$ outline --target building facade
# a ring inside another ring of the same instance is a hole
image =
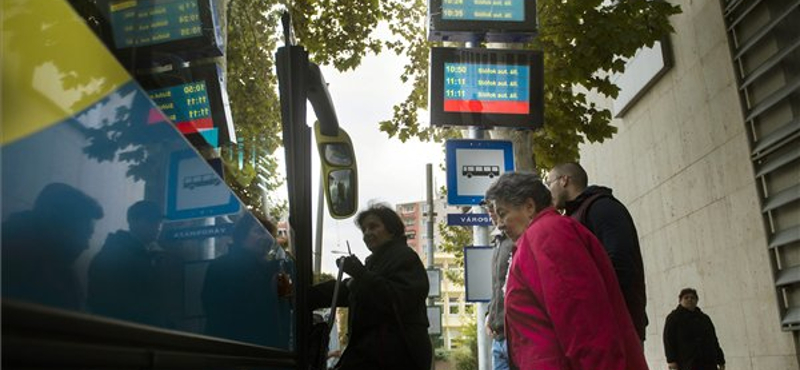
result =
[[[600,101],[618,114],[613,123],[619,132],[605,143],[581,146],[581,162],[589,174],[589,182],[614,187],[614,194],[627,205],[636,220],[645,266],[650,324],[647,329],[646,356],[652,369],[665,366],[662,336],[665,317],[678,303],[678,292],[685,287],[697,288],[700,298],[699,306],[712,318],[728,363],[727,368],[750,370],[798,369],[798,332],[800,321],[800,201],[800,52],[800,1],[676,0],[683,12],[671,18],[676,32],[666,41],[657,74],[633,66],[619,81],[647,81],[623,86],[624,101]]]

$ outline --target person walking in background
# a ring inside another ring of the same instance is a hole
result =
[[[356,222],[363,233],[363,239],[371,253],[363,265],[354,254],[341,258],[336,262],[351,278],[341,283],[336,306],[349,307],[349,318],[348,343],[334,369],[347,370],[376,369],[385,370],[426,370],[431,368],[432,348],[427,330],[428,326],[426,299],[429,289],[427,274],[421,260],[414,250],[408,246],[403,222],[394,210],[378,203],[357,215]],[[312,287],[310,294],[310,308],[330,307],[336,281],[329,281]]]
[[[719,344],[715,329],[710,317],[701,311],[697,304],[699,299],[696,290],[691,288],[683,288],[679,294],[679,305],[667,316],[663,334],[665,353],[669,369],[676,370],[725,370],[724,354]]]
[[[492,362],[494,370],[505,370],[510,368],[504,326],[505,313],[504,302],[504,289],[512,251],[514,243],[504,232],[497,227],[498,217],[491,202],[484,202],[495,229],[492,234],[494,248],[492,258],[492,296],[488,308],[488,313],[486,317],[486,326],[487,332],[492,338]]]
[[[546,183],[552,195],[554,206],[582,224],[592,232],[600,241],[611,261],[626,303],[627,308],[641,341],[645,340],[645,329],[648,323],[646,312],[646,290],[643,264],[637,231],[632,218],[625,206],[612,195],[612,189],[595,185],[587,187],[588,178],[584,169],[578,163],[564,163],[556,166],[547,174]]]
[[[487,191],[486,199],[493,202],[498,218],[498,225],[516,244],[506,282],[505,303],[505,326],[509,352],[514,366],[522,370],[641,370],[647,368],[640,342],[629,316],[609,258],[595,236],[577,221],[559,214],[551,205],[551,194],[536,174],[511,172],[503,174]]]

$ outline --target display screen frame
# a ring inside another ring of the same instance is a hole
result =
[[[136,79],[149,94],[153,90],[162,89],[201,81],[205,83],[210,113],[213,123],[213,127],[218,129],[219,137],[219,144],[236,143],[236,138],[225,89],[221,68],[217,63],[180,68],[162,72],[147,74],[137,74]],[[194,144],[199,137],[199,133],[191,133],[186,135]]]
[[[164,65],[188,62],[202,58],[223,56],[224,46],[224,39],[222,33],[222,24],[219,19],[213,0],[193,0],[197,3],[201,34],[197,36],[169,41],[162,43],[117,48],[114,36],[114,26],[111,15],[111,6],[118,2],[114,0],[101,0],[98,4],[101,12],[105,15],[106,29],[108,33],[106,43],[120,62],[128,68],[149,68]]]
[[[484,37],[487,41],[498,42],[504,41],[509,42],[521,42],[533,38],[538,31],[536,0],[524,0],[524,16],[522,21],[480,20],[461,20],[443,19],[443,0],[429,0],[429,33],[428,38],[432,41],[473,41]]]
[[[544,120],[544,74],[543,55],[542,51],[528,50],[457,48],[447,48],[433,47],[431,51],[429,100],[432,126],[471,126],[487,128],[500,127],[535,129],[542,127]],[[516,65],[529,67],[528,76],[528,103],[529,109],[527,114],[492,113],[470,112],[449,112],[444,110],[445,96],[445,67],[446,63],[465,63],[479,65]]]

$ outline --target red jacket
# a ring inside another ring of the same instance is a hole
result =
[[[647,365],[644,358],[642,345],[630,318],[611,263],[600,242],[583,226],[575,220],[560,215],[550,207],[538,214],[518,241],[508,275],[505,299],[506,307],[506,333],[513,362],[521,370],[647,370]]]

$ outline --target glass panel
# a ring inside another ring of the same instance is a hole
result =
[[[339,215],[345,215],[353,213],[355,204],[355,189],[353,185],[355,181],[353,170],[341,170],[331,171],[328,178],[329,196],[331,203],[333,213]]]
[[[294,315],[291,304],[294,263],[261,223],[241,205],[215,169],[192,146],[129,76],[110,76],[108,71],[121,71],[113,57],[88,30],[77,39],[62,36],[87,27],[62,1],[37,2],[24,12],[6,12],[3,19],[9,42],[3,46],[4,55],[13,56],[15,62],[3,65],[3,88],[16,93],[3,95],[3,133],[15,132],[5,136],[0,152],[2,170],[2,299],[13,299],[176,330],[222,337],[291,350]],[[70,62],[77,52],[87,60],[86,65]],[[108,92],[95,99],[90,97],[103,89]],[[24,34],[26,42],[14,37]]]
[[[352,159],[348,145],[340,143],[329,143],[324,145],[324,153],[326,161],[331,165],[344,167],[352,165]]]

